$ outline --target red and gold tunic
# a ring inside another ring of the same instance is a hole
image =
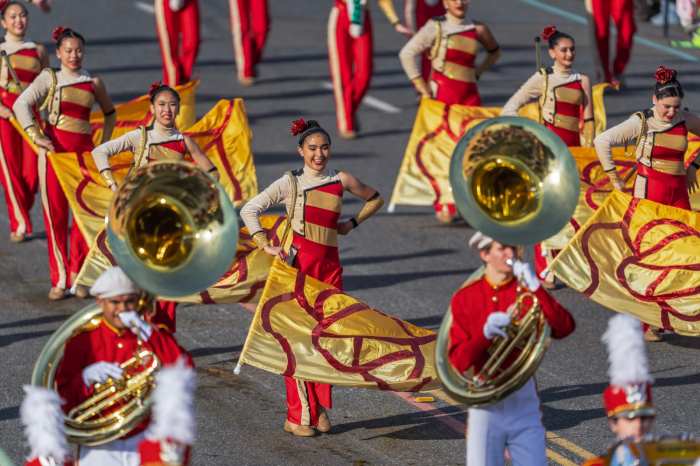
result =
[[[456,369],[463,372],[470,368],[479,371],[487,359],[491,341],[486,338],[483,333],[483,328],[489,315],[498,311],[505,312],[510,305],[515,302],[517,296],[521,289],[514,277],[500,285],[493,285],[486,278],[482,277],[461,289],[454,295],[451,302],[452,321],[448,351],[449,360]],[[570,313],[563,307],[541,287],[534,294],[538,299],[546,320],[550,326],[552,337],[558,339],[564,338],[574,331],[575,323]]]
[[[3,60],[0,66],[0,87],[2,90],[0,97],[2,104],[11,109],[17,98],[23,89],[29,86],[36,78],[39,74],[42,68],[39,52],[35,43],[28,41],[17,42],[13,41],[8,41],[6,36],[6,41],[0,45],[0,50],[4,50],[8,57],[7,61]],[[19,84],[14,80],[7,65],[8,61],[10,65],[19,79]]]
[[[89,328],[69,339],[65,346],[64,354],[56,372],[56,389],[58,393],[65,402],[62,409],[67,412],[91,396],[93,392],[92,387],[88,387],[83,383],[82,374],[85,368],[93,363],[102,361],[120,364],[132,357],[138,348],[138,339],[131,330],[119,330],[113,327],[103,319],[99,319],[99,323],[93,328]],[[192,365],[192,360],[188,353],[182,348],[168,331],[160,329],[154,327],[150,338],[142,343],[143,349],[152,351],[159,359],[162,365],[174,364],[180,357],[184,357],[189,365]],[[147,420],[129,433],[126,437],[130,437],[144,430],[148,423]]]

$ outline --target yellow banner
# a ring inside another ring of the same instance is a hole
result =
[[[555,259],[549,269],[562,281],[602,305],[616,311],[630,314],[651,325],[665,328],[684,335],[700,336],[700,225],[700,214],[632,197],[616,190],[606,200]]]
[[[270,372],[309,381],[323,382],[335,385],[398,391],[416,391],[437,388],[438,383],[434,366],[435,333],[383,313],[329,285],[304,275],[276,258],[271,270],[239,360],[239,364],[248,364]]]
[[[144,95],[125,103],[116,105],[117,121],[112,135],[113,139],[140,126],[146,126],[150,124],[153,118],[150,108],[150,95]],[[174,87],[180,96],[180,111],[176,121],[177,127],[181,130],[186,130],[196,122],[196,91],[200,82],[196,80]],[[90,120],[93,132],[93,140],[96,146],[101,142],[103,126],[103,115],[101,111],[91,113]]]

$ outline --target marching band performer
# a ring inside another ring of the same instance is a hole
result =
[[[448,357],[455,369],[462,373],[470,369],[478,371],[487,359],[492,339],[497,336],[506,337],[505,328],[510,324],[511,316],[506,310],[513,304],[524,287],[535,295],[550,326],[552,337],[560,340],[574,331],[575,323],[571,315],[540,286],[540,282],[528,264],[516,260],[516,247],[502,244],[477,231],[469,241],[469,246],[478,253],[484,265],[484,275],[456,292],[451,301],[451,310],[453,322],[449,335]],[[485,407],[469,408],[467,448],[467,464],[488,466],[504,464],[504,450],[508,448],[515,466],[543,465],[547,463],[545,452],[545,433],[541,420],[540,405],[536,390],[534,379],[530,379],[523,387],[499,402]]]
[[[71,466],[75,464],[71,457],[65,433],[63,412],[61,408],[61,400],[56,392],[45,388],[31,385],[24,385],[25,396],[20,407],[20,413],[30,451],[29,457],[24,464],[28,466]]]
[[[594,119],[590,80],[588,76],[577,72],[573,68],[576,54],[574,37],[558,30],[553,26],[547,26],[540,36],[548,43],[549,56],[554,60],[553,66],[541,69],[531,76],[507,102],[502,109],[501,116],[517,116],[519,108],[535,99],[539,99],[540,114],[544,125],[556,134],[569,146],[592,146],[594,131]]]
[[[29,136],[41,150],[39,154],[39,178],[48,244],[50,274],[52,286],[48,299],[62,299],[66,288],[72,284],[80,269],[87,253],[88,248],[75,220],[70,233],[70,260],[67,241],[69,206],[53,168],[48,162],[46,152],[88,152],[94,149],[89,119],[92,106],[96,101],[105,115],[103,141],[109,140],[116,120],[116,113],[103,81],[98,76],[92,76],[82,68],[85,41],[82,35],[69,28],[58,27],[53,32],[53,38],[56,44],[56,53],[62,65],[59,71],[46,67],[33,82],[19,96],[13,107],[17,119]],[[44,136],[33,110],[39,105],[47,109],[48,118]],[[79,298],[87,297],[87,288],[75,287],[73,291]]]
[[[230,12],[230,20],[237,73],[239,82],[245,86],[253,85],[257,76],[256,66],[261,59],[270,26],[267,0],[229,0]]]
[[[603,335],[602,339],[608,350],[610,384],[603,393],[603,401],[610,429],[618,441],[629,440],[637,442],[652,430],[656,414],[652,399],[652,378],[649,372],[645,346],[641,324],[638,320],[628,315],[619,314],[610,319],[607,330]],[[631,466],[638,463],[632,461],[626,448],[620,448],[611,453],[619,466]],[[583,466],[602,466],[608,463],[604,457],[588,460]]]
[[[241,210],[241,216],[258,246],[273,256],[285,256],[281,247],[273,247],[259,221],[259,216],[272,205],[284,204],[290,220],[288,226],[292,233],[291,247],[286,255],[288,261],[302,272],[342,290],[342,271],[338,251],[338,235],[346,235],[379,210],[384,202],[378,192],[349,173],[328,168],[328,162],[331,157],[331,137],[316,121],[299,119],[292,123],[292,134],[298,137],[298,152],[304,162],[304,168],[288,172],[247,203]],[[323,383],[305,382],[285,376],[287,399],[287,419],[283,428],[294,435],[307,437],[315,435],[314,427],[318,432],[328,432],[331,427],[326,410],[332,407],[331,386]],[[342,197],[345,190],[366,202],[357,215],[346,221],[339,221],[342,205]]]
[[[634,114],[624,122],[605,131],[595,139],[595,148],[603,168],[608,175],[615,189],[622,190],[624,186],[613,161],[611,148],[635,141],[636,175],[633,193],[634,197],[647,199],[663,204],[690,210],[689,189],[697,189],[696,174],[700,161],[694,160],[686,170],[684,163],[684,156],[688,143],[688,131],[700,134],[700,117],[681,109],[684,94],[675,70],[659,66],[655,74],[656,82],[652,99],[652,108]],[[662,337],[660,330],[645,325],[645,340],[652,342],[660,341]]]
[[[1,25],[6,30],[4,41],[0,46],[0,53],[5,53],[0,58],[0,173],[4,189],[10,227],[10,241],[20,242],[33,232],[30,211],[33,206],[38,184],[37,165],[37,156],[29,145],[11,123],[10,119],[14,116],[11,109],[22,90],[28,86],[49,63],[47,52],[44,46],[25,39],[28,23],[28,11],[25,5],[15,0],[0,0]]]
[[[198,53],[200,41],[200,24],[198,0],[154,0],[157,33],[159,40],[163,65],[163,81],[170,86],[175,86],[190,81]]]
[[[168,331],[152,325],[141,317],[135,310],[141,290],[133,283],[119,267],[110,267],[98,278],[90,291],[102,308],[102,314],[99,324],[86,328],[69,339],[66,343],[63,357],[57,369],[56,378],[57,391],[64,401],[63,410],[67,412],[91,396],[94,384],[122,377],[123,371],[120,364],[131,358],[139,347],[152,351],[163,366],[173,365],[182,357],[188,365],[192,365],[192,359]],[[78,453],[80,466],[139,466],[138,444],[145,438],[144,431],[149,423],[146,421],[121,438],[103,445],[94,447],[80,446]]]
[[[444,16],[446,11],[442,0],[405,0],[404,10],[406,25],[410,32],[414,34],[419,30],[432,18]],[[428,82],[430,77],[431,64],[428,53],[423,53],[421,59],[421,75],[424,81]]]
[[[443,0],[443,4],[447,12],[444,16],[432,18],[405,44],[399,55],[403,69],[418,93],[425,97],[432,98],[449,104],[480,106],[481,101],[476,82],[500,57],[500,48],[489,28],[485,24],[471,20],[467,15],[470,0]],[[430,86],[423,78],[421,68],[421,58],[426,51],[430,51],[432,69],[430,79]],[[487,51],[487,56],[480,65],[476,66],[476,60],[479,44]]]
[[[122,152],[129,151],[133,153],[132,170],[156,161],[177,161],[192,160],[201,169],[218,179],[217,169],[193,139],[179,132],[175,124],[180,108],[180,97],[176,90],[157,81],[152,84],[149,94],[151,103],[150,110],[154,117],[153,123],[147,127],[140,127],[112,140],[99,145],[91,152],[96,166],[108,187],[114,191],[118,188],[112,173],[109,158]],[[156,316],[157,322],[166,324],[173,333],[176,325],[175,311],[177,302],[158,300]]]
[[[369,86],[373,65],[372,25],[366,0],[335,0],[335,4],[331,10],[328,22],[328,35],[329,61],[336,108],[337,124],[341,138],[352,139],[357,136],[357,125],[355,114]],[[397,28],[400,22],[392,0],[376,0],[390,24]]]
[[[156,385],[153,396],[152,420],[139,446],[140,466],[188,466],[190,462],[191,447],[194,442],[196,422],[194,412],[194,393],[196,382],[196,373],[192,368],[188,367],[180,360],[177,364],[161,369],[156,376]]]

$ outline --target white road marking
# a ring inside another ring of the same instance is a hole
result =
[[[154,6],[148,3],[141,1],[136,1],[135,3],[135,7],[147,13],[151,14],[155,14],[155,10]]]
[[[363,98],[362,104],[380,111],[390,114],[396,114],[401,113],[401,109],[389,103],[375,97],[368,95]],[[321,85],[324,89],[333,90],[333,86],[331,82],[327,81],[323,81]]]

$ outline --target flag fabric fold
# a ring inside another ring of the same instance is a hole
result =
[[[327,383],[335,385],[397,391],[416,391],[437,388],[438,383],[434,366],[435,333],[383,313],[341,291],[302,273],[278,259],[274,260],[238,363],[247,364],[271,372],[303,380]]]
[[[615,190],[592,215],[550,265],[550,269],[556,277],[596,302],[614,311],[630,314],[651,325],[664,328],[683,335],[700,336],[700,233],[700,214],[633,197]]]

